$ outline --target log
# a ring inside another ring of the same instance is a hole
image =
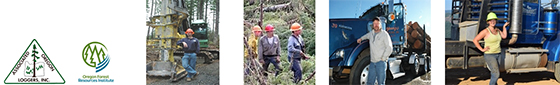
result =
[[[263,8],[263,11],[268,12],[275,11],[288,8],[290,5],[290,3],[285,3],[287,4],[283,4],[275,5]]]
[[[409,22],[406,27],[407,39],[407,44],[414,50],[419,50],[424,49],[424,46],[426,46],[426,49],[429,50],[431,46],[431,40],[430,36],[426,34],[426,33],[423,29],[418,23],[419,22]]]
[[[424,45],[424,43],[422,41],[418,40],[416,40],[413,44],[413,49],[422,49]]]
[[[315,74],[315,70],[306,80],[305,78],[305,81],[309,81]]]

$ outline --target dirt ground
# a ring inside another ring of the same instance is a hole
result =
[[[151,85],[219,85],[219,60],[214,60],[213,63],[209,64],[203,64],[205,58],[199,57],[197,59],[196,71],[199,72],[199,76],[198,74],[192,81],[188,82],[187,82],[186,78],[183,78],[179,81],[175,82],[171,82],[170,77],[159,77],[147,76],[146,79],[146,84]]]
[[[489,83],[490,79],[490,73],[487,68],[478,67],[480,68],[458,69],[447,69],[446,72],[446,78],[445,84],[450,85],[486,85]],[[552,72],[542,72],[522,73],[508,74],[504,72],[500,74],[500,78],[498,80],[498,85],[560,85],[560,83],[557,82],[554,77],[554,73]]]
[[[431,85],[431,72],[429,72],[421,76],[417,77],[410,81],[404,84],[405,85]]]

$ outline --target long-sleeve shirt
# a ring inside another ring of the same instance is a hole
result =
[[[385,30],[381,30],[380,32],[376,33],[372,30],[372,31],[366,34],[359,39],[365,40],[369,40],[370,50],[370,56],[371,54],[370,60],[371,62],[386,61],[392,52],[393,50],[392,43],[391,39],[389,35]]]
[[[178,41],[177,44],[177,45],[181,45],[179,46],[183,47],[184,54],[185,53],[199,53],[200,51],[200,47],[199,47],[200,45],[198,39],[193,37],[194,38],[190,38],[186,37],[188,38],[184,38]],[[185,42],[188,46],[189,47],[184,47],[182,43]]]
[[[255,34],[251,34],[248,41],[248,44],[252,51],[250,52],[254,54],[252,57],[255,58],[259,57],[257,56],[258,54],[258,48],[257,46],[259,38],[255,36],[253,35]],[[245,56],[246,58],[249,57],[248,51],[246,48],[245,52]]]
[[[303,58],[301,57],[304,56],[299,53],[304,51],[304,49],[305,44],[302,38],[300,37],[302,36],[297,36],[291,35],[288,40],[288,58]]]
[[[271,38],[267,37],[269,36],[264,36],[259,39],[258,44],[258,54],[259,59],[263,59],[264,55],[275,55],[280,56],[281,50],[280,42],[278,37],[279,36],[275,35]],[[269,39],[272,39],[272,42],[269,42]]]

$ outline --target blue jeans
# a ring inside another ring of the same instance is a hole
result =
[[[184,53],[184,55],[182,59],[182,65],[187,72],[187,76],[185,77],[190,78],[192,78],[194,74],[195,75],[197,72],[195,71],[196,65],[196,60],[197,58],[196,53]]]
[[[491,79],[489,83],[489,85],[493,85],[497,84],[497,80],[498,80],[500,74],[499,69],[498,61],[500,58],[500,53],[495,53],[497,54],[484,54],[484,58],[488,67],[489,71],[490,69],[491,75]]]
[[[275,69],[276,69],[278,70],[274,72],[276,72],[275,75],[276,76],[280,73],[278,72],[282,70],[281,69],[279,65],[279,62],[275,61],[277,60],[276,57],[265,57],[264,60],[263,68],[268,71],[268,68],[271,63],[274,65]]]
[[[292,70],[294,73],[293,78],[294,76],[294,82],[297,83],[302,79],[302,68],[300,62],[301,64],[301,59],[299,58],[294,58],[292,61]]]
[[[370,62],[368,74],[367,79],[367,85],[374,85],[377,80],[378,85],[385,85],[386,75],[387,63],[384,61],[379,61],[377,62]]]

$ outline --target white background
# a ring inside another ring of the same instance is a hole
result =
[[[0,71],[0,78],[4,79],[10,71],[26,48],[33,39],[37,40],[66,81],[66,84],[74,85],[79,84],[125,84],[130,85],[145,84],[145,46],[147,29],[145,25],[146,8],[144,0],[93,0],[86,1],[78,0],[5,0],[0,3],[0,46],[1,62]],[[243,22],[243,0],[220,0],[221,13],[220,18],[220,55],[220,79],[220,84],[237,85],[243,84],[243,53],[242,36]],[[315,77],[317,85],[328,85],[328,28],[328,0],[316,0],[316,34],[316,52],[317,56],[316,65],[316,73]],[[431,82],[435,85],[443,85],[444,83],[444,33],[444,1],[431,1],[432,16],[443,16],[441,17],[431,17],[432,29],[432,51],[432,80],[440,80]],[[109,50],[112,59],[108,67],[99,73],[95,73],[95,69],[87,66],[83,61],[81,57],[81,53],[85,45],[93,41],[97,41],[103,43]],[[115,79],[115,83],[78,83],[76,80],[84,75],[110,75],[110,79]]]
[[[1,64],[0,69],[0,78],[4,79],[21,56],[21,55],[32,40],[36,39],[65,80],[67,84],[73,85],[92,84],[127,84],[132,85],[141,84],[145,84],[145,37],[147,30],[145,27],[145,1],[135,0],[139,2],[116,0],[90,0],[86,1],[80,0],[5,0],[0,3],[0,25],[1,29],[0,34],[1,38],[0,43]],[[84,46],[93,41],[97,41],[103,43],[107,48],[111,56],[111,61],[107,67],[99,73],[95,73],[95,68],[87,66],[81,58],[81,54]],[[110,75],[109,78],[115,79],[115,83],[78,83],[78,79],[85,75]]]

